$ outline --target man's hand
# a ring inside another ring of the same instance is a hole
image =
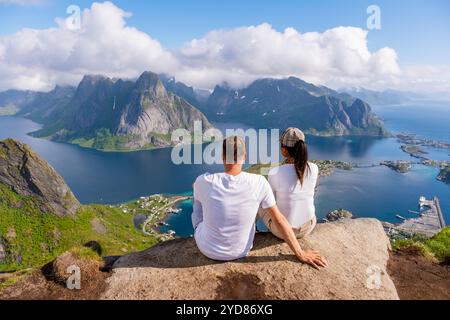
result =
[[[320,267],[325,267],[329,266],[325,258],[320,255],[317,251],[310,250],[306,250],[301,252],[301,254],[297,255],[297,258],[302,262],[310,265],[317,269],[320,269]]]

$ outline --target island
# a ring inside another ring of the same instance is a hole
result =
[[[382,161],[380,164],[380,165],[389,167],[390,168],[397,172],[401,173],[405,173],[412,169],[412,163],[409,161],[403,160],[399,160],[397,161]]]
[[[351,170],[354,166],[352,163],[348,162],[333,160],[311,160],[310,162],[314,163],[318,166],[319,170],[319,177],[329,176],[333,173],[335,169],[347,170]],[[257,164],[253,165],[246,169],[247,172],[257,174],[261,174],[267,177],[270,168],[277,167],[283,163],[271,163],[269,164]]]
[[[432,139],[418,138],[415,134],[407,133],[403,133],[396,136],[399,142],[408,145],[431,147],[445,149],[450,149],[450,144],[444,141],[436,140]]]
[[[428,160],[424,155],[428,154],[422,147],[427,147],[443,149],[450,149],[450,144],[444,141],[437,140],[431,139],[419,138],[414,134],[407,133],[397,134],[397,141],[402,144],[401,149],[406,153],[413,157],[418,158],[422,160]]]
[[[437,178],[438,180],[450,185],[450,165],[441,169],[439,174]]]
[[[423,150],[423,149],[416,145],[412,145],[406,144],[408,145],[402,145],[401,148],[403,152],[407,153],[412,157],[418,158],[423,160],[427,160],[427,158],[423,156],[429,153]]]

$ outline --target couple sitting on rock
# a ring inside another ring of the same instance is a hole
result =
[[[252,248],[255,232],[255,220],[259,217],[273,234],[287,243],[300,261],[311,265],[316,268],[328,266],[326,261],[317,251],[302,250],[297,240],[306,236],[313,230],[316,224],[314,201],[314,193],[318,177],[318,168],[315,164],[308,162],[307,148],[303,132],[296,128],[288,128],[283,134],[280,140],[282,154],[286,159],[283,165],[271,169],[267,180],[262,176],[241,171],[246,158],[245,140],[240,137],[234,136],[226,138],[223,142],[223,158],[225,173],[205,174],[198,177],[194,184],[194,199],[192,221],[195,231],[194,237],[200,251],[206,256],[215,260],[228,261],[245,257]]]

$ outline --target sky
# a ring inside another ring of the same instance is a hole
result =
[[[378,90],[389,88],[433,92],[450,92],[450,0],[379,0],[365,1],[345,0],[301,1],[297,0],[217,1],[193,0],[189,1],[135,0],[106,2],[51,0],[0,0],[0,89],[17,88],[22,89],[47,90],[56,84],[76,84],[85,73],[100,73],[114,77],[134,78],[145,70],[172,74],[178,79],[196,87],[207,88],[225,82],[235,87],[240,87],[259,77],[282,77],[294,75],[317,84],[324,84],[336,89],[362,86]],[[70,16],[65,12],[70,4],[81,7],[80,29],[68,30],[65,20]],[[380,29],[367,30],[367,9],[371,4],[380,7]]]

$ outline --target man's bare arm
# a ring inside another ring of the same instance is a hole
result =
[[[272,207],[267,209],[266,209],[270,215],[273,223],[277,225],[285,241],[289,246],[294,253],[297,258],[302,262],[310,265],[318,269],[320,267],[326,267],[327,263],[325,259],[318,252],[310,250],[303,250],[300,245],[289,223],[282,213],[281,213],[276,205]]]

